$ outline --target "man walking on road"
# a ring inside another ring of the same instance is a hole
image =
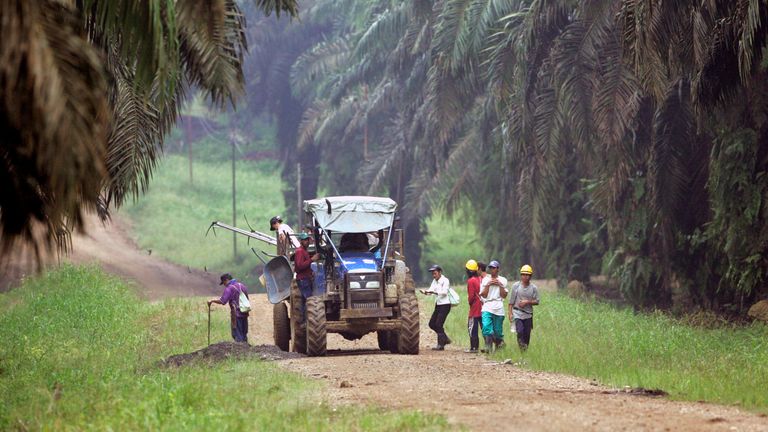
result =
[[[483,304],[481,309],[482,313],[482,332],[485,340],[486,348],[482,352],[492,352],[504,345],[503,336],[503,323],[505,315],[504,310],[504,300],[507,296],[507,279],[499,275],[499,261],[493,260],[488,265],[489,274],[482,280],[480,290],[480,297]]]
[[[222,297],[210,299],[207,303],[209,308],[212,303],[215,303],[223,305],[229,303],[231,314],[231,324],[232,338],[237,342],[247,343],[248,323],[249,312],[241,312],[239,305],[239,301],[240,293],[243,292],[247,298],[249,298],[246,286],[232,277],[228,272],[220,276],[220,285],[226,285]]]
[[[468,331],[470,339],[470,348],[464,352],[473,353],[477,353],[479,348],[479,338],[478,334],[481,324],[481,311],[482,303],[479,296],[480,290],[480,284],[481,280],[478,274],[479,266],[475,260],[469,260],[465,265],[466,272],[468,277],[467,284],[467,296],[469,305],[468,324]]]
[[[533,272],[532,266],[526,264],[520,270],[521,276],[521,280],[513,285],[512,290],[512,295],[509,302],[509,313],[510,319],[514,321],[517,337],[518,344],[521,351],[525,351],[528,347],[530,342],[530,335],[533,328],[533,305],[539,305],[539,294],[536,285],[530,282]]]
[[[449,288],[449,279],[442,274],[442,268],[436,264],[431,266],[428,270],[432,273],[433,279],[429,290],[421,290],[422,294],[431,295],[436,295],[435,308],[429,322],[429,326],[437,335],[437,345],[432,350],[444,350],[444,346],[451,343],[450,339],[446,334],[444,328],[444,324],[451,309],[451,304],[448,296]]]

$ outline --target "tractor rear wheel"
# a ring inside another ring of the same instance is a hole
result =
[[[326,323],[326,313],[324,299],[320,296],[311,296],[306,301],[306,351],[308,356],[322,356],[326,355],[327,336]]]
[[[407,294],[410,293],[415,293],[415,283],[412,275],[409,271],[406,275],[405,280],[404,292]]]
[[[389,351],[394,354],[398,354],[400,352],[399,341],[400,340],[399,331],[391,331],[389,335],[388,346]]]
[[[289,351],[289,343],[291,334],[290,323],[287,307],[284,302],[280,302],[280,303],[273,305],[273,333],[275,345],[283,351]]]
[[[400,297],[399,301],[401,326],[398,336],[398,352],[402,354],[418,354],[419,350],[419,316],[418,301],[414,293],[407,293]]]
[[[389,333],[390,332],[381,330],[376,332],[377,334],[377,340],[379,349],[385,351],[389,349],[389,342],[388,344],[389,337]]]
[[[291,338],[293,342],[292,351],[297,353],[306,354],[306,337],[305,326],[302,314],[303,297],[301,295],[295,280],[291,284],[290,299],[290,322]]]

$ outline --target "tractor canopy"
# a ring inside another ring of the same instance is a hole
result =
[[[389,198],[381,197],[357,196],[337,196],[304,201],[304,211],[312,214],[319,226],[327,231],[346,233],[360,233],[373,232],[391,227],[397,206],[396,202]]]

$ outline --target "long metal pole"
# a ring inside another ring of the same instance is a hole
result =
[[[235,137],[231,132],[230,137],[232,157],[232,222],[233,226],[237,226],[236,215],[236,170],[235,147]],[[236,261],[237,257],[237,235],[233,231],[233,260]]]
[[[211,322],[211,306],[209,302],[208,307],[208,346],[210,346],[210,340]]]
[[[301,181],[302,179],[301,164],[300,161],[297,165],[297,219],[296,232],[299,233],[303,231],[302,220],[302,196]]]

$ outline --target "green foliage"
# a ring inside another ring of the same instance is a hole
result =
[[[0,68],[0,81],[5,83],[0,95],[4,108],[0,113],[0,132],[5,137],[0,144],[4,168],[0,171],[1,243],[3,255],[21,241],[32,246],[36,254],[54,247],[68,248],[70,230],[83,228],[84,212],[98,211],[103,218],[113,208],[146,190],[167,132],[171,129],[189,86],[195,87],[220,107],[236,101],[244,86],[242,62],[246,46],[245,21],[237,0],[193,0],[180,2],[165,0],[88,0],[73,2],[43,0],[31,2],[5,2],[0,11],[0,26],[5,42],[0,48],[0,56],[5,60]],[[256,0],[251,3],[260,15],[285,12],[294,17],[298,13],[296,0]]]
[[[768,173],[758,140],[757,134],[753,130],[746,129],[734,131],[723,131],[715,142],[710,162],[709,186],[713,216],[706,233],[713,245],[725,255],[724,277],[718,288],[727,291],[734,291],[738,294],[749,295],[764,287],[768,270],[768,229],[766,222],[768,215]]]
[[[0,331],[11,343],[0,345],[0,429],[71,430],[182,430],[357,430],[388,431],[411,430],[448,430],[448,425],[443,418],[408,411],[391,412],[376,408],[350,407],[338,410],[327,405],[320,395],[318,383],[281,370],[277,365],[257,360],[229,361],[218,364],[197,364],[176,369],[160,367],[157,362],[168,355],[195,350],[204,345],[207,316],[204,303],[196,299],[177,299],[155,304],[141,302],[125,284],[94,269],[66,266],[59,270],[28,281],[19,289],[0,295]],[[228,313],[222,309],[214,314],[214,340],[228,340]],[[236,379],[243,387],[232,387]]]
[[[661,389],[669,393],[672,399],[733,404],[768,414],[768,397],[762,384],[768,380],[768,351],[766,345],[768,326],[757,322],[745,327],[717,326],[713,328],[691,327],[662,313],[637,313],[628,308],[618,308],[601,302],[574,300],[560,293],[541,292],[541,305],[535,307],[534,327],[529,350],[522,355],[517,347],[515,334],[509,332],[509,322],[505,320],[504,331],[507,347],[490,356],[499,361],[509,358],[526,368],[571,374],[596,380],[602,384],[621,388],[625,386]],[[465,346],[469,344],[466,325],[467,304],[454,307],[448,317],[446,331],[456,345]],[[431,311],[433,303],[428,299],[421,304],[425,311]],[[465,303],[467,292],[455,284]]]

